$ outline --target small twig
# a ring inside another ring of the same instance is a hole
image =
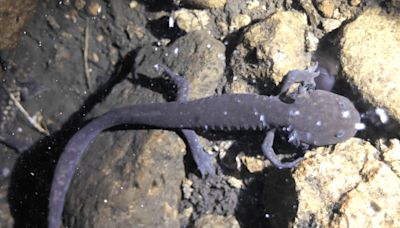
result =
[[[91,85],[91,81],[89,69],[88,62],[89,43],[89,21],[87,18],[86,22],[85,35],[84,49],[83,53],[84,63],[85,76],[88,89],[90,90],[92,86]]]
[[[28,112],[26,110],[21,104],[15,97],[14,95],[10,93],[7,89],[3,87],[7,94],[14,103],[18,109],[28,121],[32,126],[35,129],[41,133],[47,136],[51,135],[50,134],[49,131],[40,124],[40,121],[38,121],[38,118],[34,116],[30,116]]]

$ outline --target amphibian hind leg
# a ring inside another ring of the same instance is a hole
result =
[[[197,134],[196,134],[194,130],[185,130],[186,129],[182,130],[182,134],[183,132],[185,139],[186,137],[186,142],[192,153],[193,158],[200,172],[203,177],[207,175],[215,175],[215,168],[213,164],[213,162],[214,156],[205,152],[199,142],[199,138]]]
[[[186,140],[187,146],[189,147],[196,165],[200,172],[203,177],[207,175],[207,174],[211,175],[215,175],[215,168],[213,165],[213,160],[214,156],[205,152],[199,142],[199,138],[197,134],[196,134],[194,130],[183,129],[182,132]],[[157,67],[161,67],[165,71],[169,77],[171,81],[175,83],[177,87],[177,93],[176,100],[179,101],[184,102],[189,100],[189,81],[175,73],[171,69],[166,66],[162,64],[157,64]]]
[[[268,131],[266,136],[262,145],[262,149],[265,157],[276,167],[280,169],[287,168],[292,168],[298,165],[300,161],[304,159],[305,158],[299,158],[291,162],[281,162],[275,153],[272,146],[273,146],[274,137],[275,133],[275,129],[271,129],[273,130]]]

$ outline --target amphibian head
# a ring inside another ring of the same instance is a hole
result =
[[[318,90],[312,90],[300,95],[295,99],[294,103],[290,104],[289,115],[289,126],[291,133],[289,137],[289,141],[301,142],[310,145],[320,146],[338,143],[354,136],[357,131],[356,125],[360,123],[360,115],[350,100],[345,97],[333,93],[328,91]]]

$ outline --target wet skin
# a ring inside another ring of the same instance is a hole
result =
[[[279,96],[265,96],[253,94],[227,94],[209,97],[192,101],[188,100],[189,84],[187,80],[171,71],[168,67],[160,64],[156,65],[165,71],[169,77],[177,86],[177,101],[164,103],[134,105],[115,109],[106,113],[92,121],[80,130],[71,138],[60,157],[54,174],[49,201],[49,213],[48,220],[50,228],[58,228],[61,223],[61,219],[66,193],[68,189],[78,162],[91,141],[101,132],[111,127],[125,125],[140,125],[164,129],[181,130],[201,175],[214,175],[213,156],[203,151],[197,135],[194,130],[198,129],[235,130],[253,130],[268,131],[262,146],[262,150],[265,156],[275,166],[279,168],[293,168],[303,159],[299,158],[290,162],[280,162],[272,147],[276,129],[283,129],[288,132],[288,141],[297,146],[321,146],[333,144],[344,141],[355,135],[357,131],[355,126],[360,122],[360,115],[353,105],[347,98],[328,91],[315,90],[314,78],[320,74],[316,71],[316,67],[302,71],[296,70],[289,72],[279,95],[285,94],[293,83],[302,83],[298,90],[299,91],[289,94],[293,102],[283,102]]]

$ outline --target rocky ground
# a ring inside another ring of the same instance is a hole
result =
[[[89,120],[111,109],[129,104],[172,101],[175,89],[163,80],[153,67],[162,62],[191,81],[190,99],[225,93],[251,93],[276,94],[282,78],[292,69],[306,69],[315,60],[337,78],[333,91],[351,99],[363,116],[367,128],[350,140],[333,146],[310,149],[300,166],[292,170],[278,170],[262,158],[260,146],[265,133],[255,132],[199,132],[206,151],[217,153],[216,162],[220,168],[217,177],[201,179],[179,134],[170,131],[120,128],[102,133],[91,145],[81,162],[71,185],[64,210],[64,226],[69,227],[301,227],[317,226],[342,227],[376,226],[399,227],[400,206],[400,144],[399,140],[400,102],[398,71],[400,67],[400,32],[399,1],[329,1],[225,0],[138,1],[117,0],[111,1],[82,0],[46,1],[7,1],[0,3],[0,77],[2,81],[0,91],[1,135],[33,143],[22,154],[0,144],[0,227],[45,227],[49,189],[56,161],[69,138]],[[291,158],[295,149],[286,145],[285,139],[276,139],[275,150],[283,157]]]

